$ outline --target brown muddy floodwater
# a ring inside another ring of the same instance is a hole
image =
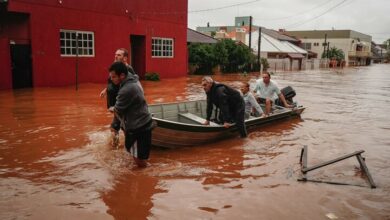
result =
[[[375,65],[367,67],[314,71],[277,73],[272,77],[281,86],[292,85],[297,92],[296,100],[307,108],[300,119],[295,119],[251,130],[248,139],[231,139],[208,145],[173,150],[153,149],[149,168],[136,170],[132,160],[122,147],[117,150],[110,147],[110,133],[108,128],[112,115],[106,111],[105,102],[97,96],[104,85],[88,84],[81,85],[77,93],[73,87],[59,88],[39,88],[0,92],[0,219],[217,219],[390,219],[390,65]],[[160,82],[142,82],[149,103],[200,99],[205,97],[200,85],[200,75],[184,78],[164,80]],[[353,184],[345,186],[296,181],[300,176],[299,156],[303,144],[308,146],[309,166],[360,150],[365,150],[366,163],[378,188],[370,189],[360,170],[356,159],[352,158],[309,173],[309,179]],[[241,81],[256,80],[254,75],[227,75],[215,77],[219,81],[235,86]]]

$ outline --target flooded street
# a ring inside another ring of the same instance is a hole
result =
[[[56,88],[42,88],[0,91],[0,219],[323,219],[390,219],[390,65],[374,65],[367,67],[297,72],[277,73],[272,77],[280,87],[291,85],[297,92],[295,100],[306,108],[301,118],[284,121],[251,130],[247,139],[229,139],[217,143],[189,148],[168,150],[156,148],[151,151],[150,166],[144,169],[134,168],[133,161],[123,148],[123,135],[120,149],[111,149],[109,126],[112,115],[106,111],[106,101],[97,97],[105,85],[83,84],[76,93],[74,87]],[[186,78],[165,79],[160,82],[142,82],[148,102],[153,103],[201,99],[206,97],[200,85],[201,76],[191,76]],[[360,150],[365,150],[366,164],[378,188],[371,189],[361,172],[357,161],[354,157],[308,173],[308,179],[338,182],[352,184],[343,186],[309,182],[304,183],[296,181],[300,176],[299,156],[303,145],[308,145],[308,162],[309,166]],[[235,86],[244,81],[255,81],[256,75],[226,75],[214,77],[218,81]]]

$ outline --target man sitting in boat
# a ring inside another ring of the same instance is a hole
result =
[[[245,106],[244,101],[239,91],[232,88],[223,84],[217,83],[210,77],[207,76],[202,79],[202,85],[207,95],[207,117],[204,123],[205,125],[209,125],[211,116],[212,115],[213,105],[220,109],[220,117],[225,128],[229,128],[232,124],[232,123],[236,123],[238,129],[242,138],[246,138],[247,134],[244,122]]]
[[[254,92],[257,92],[257,94],[259,98],[260,103],[265,103],[266,106],[265,111],[265,116],[269,116],[271,109],[272,104],[275,102],[274,94],[276,94],[282,102],[285,108],[292,108],[293,106],[287,103],[284,96],[281,92],[279,88],[275,85],[275,83],[271,81],[271,77],[269,73],[267,73],[267,72],[262,74],[262,79],[264,80],[259,80],[256,84],[256,86]]]
[[[243,94],[243,98],[245,103],[245,119],[249,119],[251,115],[258,117],[260,117],[258,116],[264,117],[265,115],[262,109],[256,100],[254,96],[250,91],[250,84],[246,82],[245,84],[244,82],[240,89]]]

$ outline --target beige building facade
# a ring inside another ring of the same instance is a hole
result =
[[[326,34],[326,42],[329,42],[329,48],[335,47],[342,50],[344,53],[344,59],[348,66],[352,66],[369,65],[372,56],[371,51],[371,45],[372,37],[368,35],[358,32],[351,30],[315,30],[311,31],[284,31],[287,35],[300,39],[302,44],[302,48],[312,52],[317,53],[319,58],[328,47],[327,44],[324,48],[325,36]]]

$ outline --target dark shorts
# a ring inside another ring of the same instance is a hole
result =
[[[266,99],[258,97],[257,100],[257,102],[261,104],[265,104],[266,103]],[[272,99],[271,102],[272,103],[273,103]]]
[[[151,147],[152,131],[151,127],[148,122],[149,127],[144,130],[142,130],[138,132],[126,132],[125,137],[125,146],[128,152],[130,153],[135,157],[142,160],[145,160],[149,158]]]

